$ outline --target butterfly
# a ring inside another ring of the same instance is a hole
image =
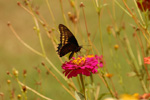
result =
[[[71,59],[73,57],[74,53],[75,53],[79,52],[82,47],[81,45],[80,47],[75,37],[72,33],[65,25],[61,24],[59,24],[60,38],[60,45],[59,43],[57,48],[59,49],[57,51],[60,57],[64,56],[65,55],[70,52],[72,53],[69,55],[69,59]]]

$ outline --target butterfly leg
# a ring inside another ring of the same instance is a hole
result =
[[[69,60],[73,57],[74,53],[74,52],[73,50],[69,56]]]

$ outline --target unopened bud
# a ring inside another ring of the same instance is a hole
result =
[[[17,97],[19,99],[21,99],[21,95],[19,93]]]
[[[85,7],[82,1],[80,4],[80,7]]]
[[[18,75],[18,71],[15,69],[13,69],[13,75],[17,77]]]
[[[10,84],[11,82],[11,80],[7,80],[7,84]]]
[[[114,47],[115,50],[118,50],[119,46],[119,45],[116,44]]]

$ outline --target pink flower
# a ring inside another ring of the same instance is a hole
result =
[[[64,69],[63,74],[64,72],[66,77],[67,76],[69,78],[75,77],[79,74],[84,74],[82,75],[90,76],[91,73],[93,73],[93,74],[97,72],[98,67],[103,67],[103,61],[102,57],[103,58],[102,56],[92,55],[88,55],[84,57],[79,56],[79,57],[75,59],[73,56],[73,60],[68,61],[70,62],[66,62],[62,65],[62,69]]]
[[[145,57],[144,60],[145,65],[146,64],[150,64],[150,57]]]
[[[139,9],[142,11],[146,11],[146,10],[150,11],[150,0],[137,0],[137,4]]]

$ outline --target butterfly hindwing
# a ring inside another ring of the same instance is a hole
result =
[[[72,51],[73,52],[75,48],[73,47],[75,47],[74,44],[69,43],[65,45],[61,48],[59,53],[60,57],[61,57]]]
[[[81,47],[82,46],[79,46],[77,41],[73,34],[72,33],[65,25],[61,24],[59,25],[60,37],[60,44],[58,46],[58,50],[57,51],[60,56],[61,57],[65,55],[70,52],[72,52],[69,57],[69,59],[73,56],[74,52],[76,52],[80,51]]]

